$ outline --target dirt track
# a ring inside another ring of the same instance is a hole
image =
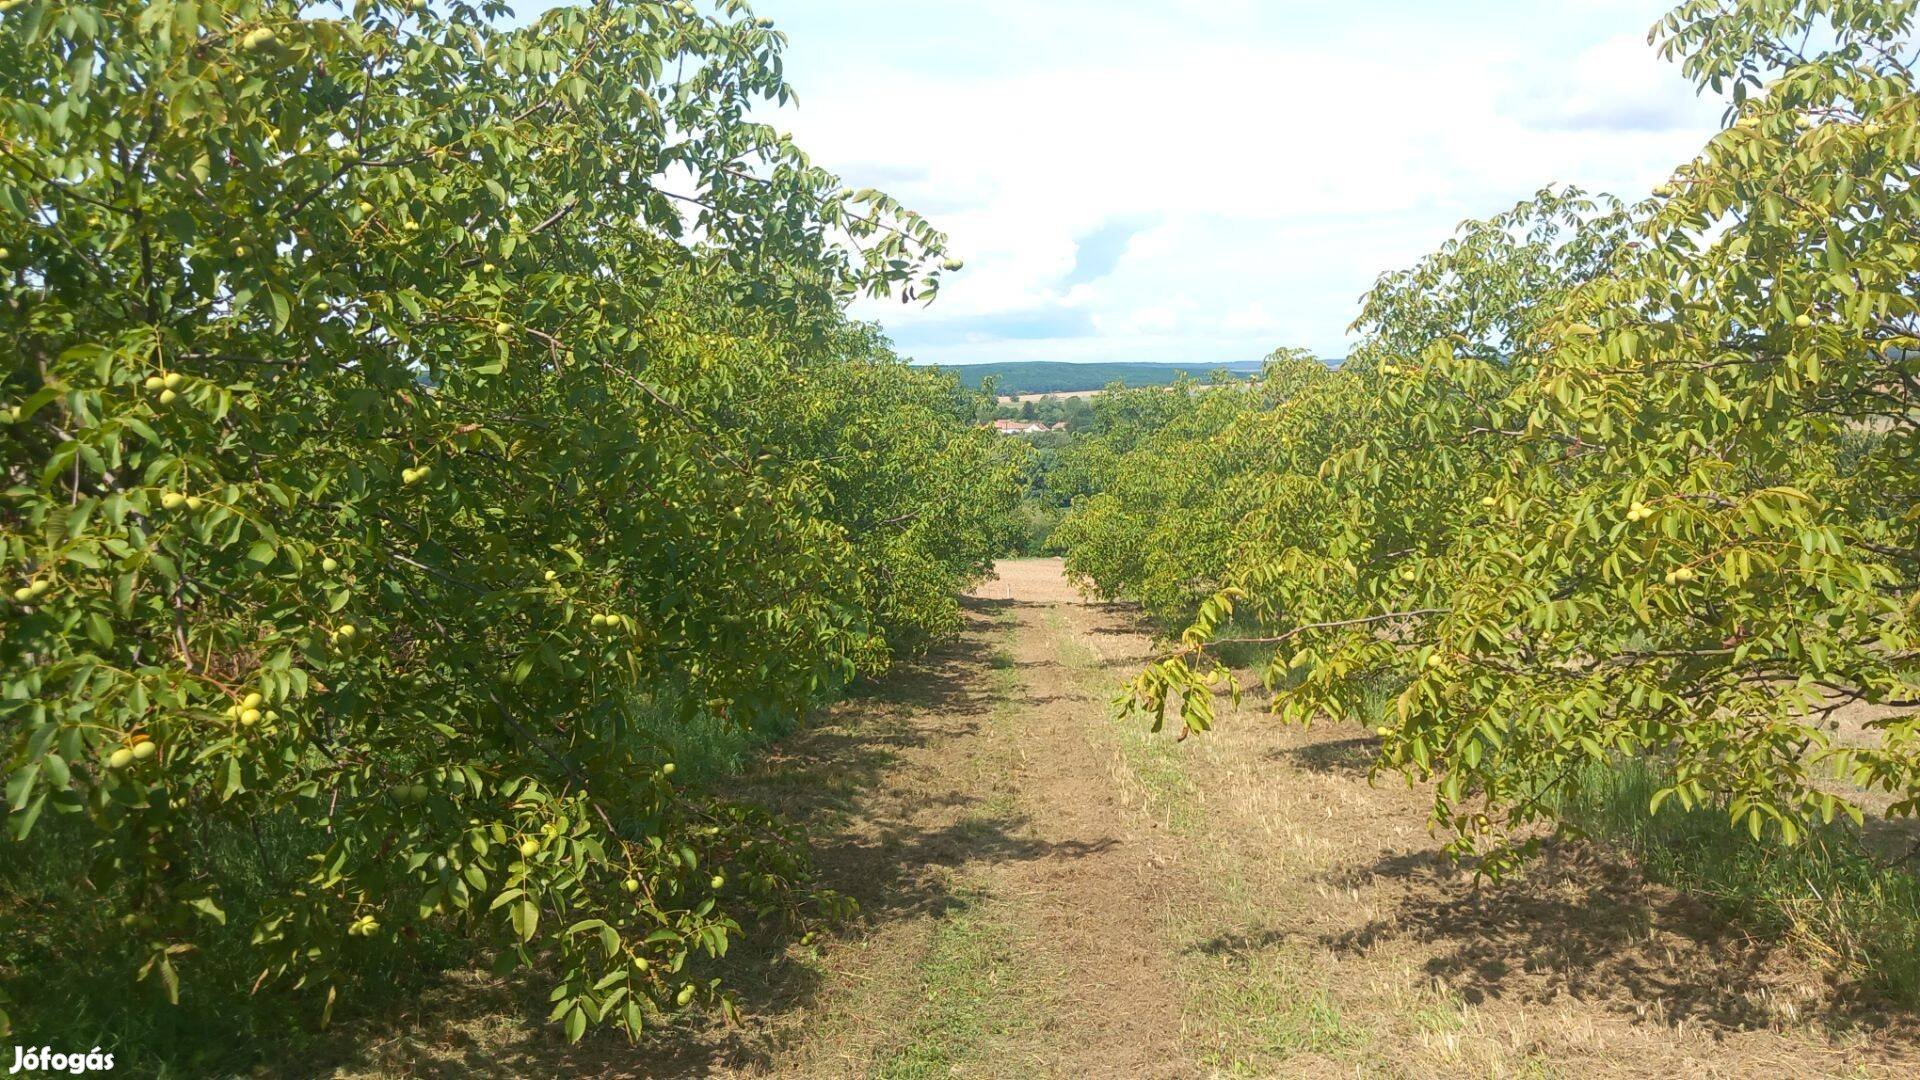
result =
[[[1555,851],[1519,881],[1481,889],[1443,864],[1425,824],[1426,794],[1365,776],[1366,739],[1349,730],[1279,728],[1250,703],[1207,736],[1178,743],[1111,720],[1110,697],[1151,647],[1128,608],[1087,603],[1068,587],[1056,560],[1011,561],[970,599],[963,638],[782,745],[755,779],[759,796],[810,825],[829,884],[861,902],[862,918],[824,941],[749,960],[735,976],[748,1018],[744,1029],[691,1029],[645,1053],[604,1041],[561,1052],[542,1031],[457,1059],[463,1072],[514,1074],[963,1077],[1412,1076],[1920,1076],[1912,1025],[1846,1006],[1807,964],[1726,931],[1695,907],[1592,852]],[[426,1058],[412,1057],[406,1070],[436,1071]]]

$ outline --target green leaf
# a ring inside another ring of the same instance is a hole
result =
[[[535,934],[539,919],[538,907],[530,900],[523,900],[514,904],[511,913],[512,923],[520,941],[524,942],[531,941]]]
[[[565,1022],[566,1035],[568,1042],[572,1043],[580,1041],[584,1034],[587,1026],[587,1018],[583,1008],[576,1006],[568,1015]]]
[[[189,906],[221,925],[226,925],[226,914],[211,897],[200,897],[189,900]]]

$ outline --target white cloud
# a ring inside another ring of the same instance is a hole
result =
[[[1701,112],[1695,91],[1648,43],[1643,33],[1615,35],[1590,47],[1563,66],[1546,73],[1536,87],[1515,89],[1516,112],[1530,123],[1543,127],[1582,130],[1657,132],[1694,129]]]
[[[1087,0],[901,5],[874,0],[762,0],[758,7],[793,35],[788,67],[803,104],[777,118],[819,162],[927,212],[968,262],[930,309],[863,303],[857,313],[881,320],[911,356],[935,362],[1008,359],[1163,359],[1205,363],[1255,358],[1283,343],[1339,354],[1359,296],[1381,272],[1402,266],[1439,244],[1461,219],[1497,213],[1551,181],[1637,196],[1703,143],[1719,114],[1644,42],[1644,28],[1665,9],[1664,0],[1597,0],[1551,5],[1515,0],[1449,6],[1411,1],[1096,3]],[[1081,257],[1081,242],[1113,245],[1122,247]]]

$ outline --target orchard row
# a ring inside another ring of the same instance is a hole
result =
[[[1274,712],[1292,721],[1357,720],[1378,729],[1380,765],[1435,782],[1435,821],[1499,872],[1582,770],[1630,757],[1655,762],[1670,781],[1655,800],[1721,807],[1741,828],[1793,842],[1815,821],[1920,810],[1920,438],[1920,98],[1901,49],[1912,30],[1914,4],[1689,0],[1653,32],[1702,87],[1730,96],[1729,123],[1649,199],[1631,205],[1552,188],[1496,219],[1472,224],[1414,268],[1379,278],[1356,325],[1362,343],[1338,369],[1283,351],[1249,391],[1128,392],[1103,403],[1099,430],[1060,471],[1085,491],[1056,534],[1072,572],[1106,594],[1136,597],[1181,633],[1131,687],[1134,706],[1205,730],[1236,650],[1260,649]],[[1865,737],[1835,734],[1848,717]]]
[[[551,979],[554,1020],[573,1038],[601,1023],[637,1034],[661,1012],[723,994],[714,960],[742,933],[817,907],[798,840],[766,816],[685,786],[666,750],[674,725],[779,726],[957,623],[956,595],[1003,543],[1028,463],[970,422],[976,404],[950,381],[910,369],[841,309],[855,293],[931,297],[946,259],[942,235],[877,191],[849,192],[749,110],[785,98],[778,31],[732,1],[710,18],[683,4],[603,2],[556,9],[516,31],[496,6],[363,2],[325,14],[289,1],[26,2],[0,15],[0,475],[0,555],[9,583],[0,648],[0,755],[10,826],[0,861],[17,893],[79,850],[85,883],[45,956],[76,948],[176,996],[200,977],[300,1000],[321,1018],[388,959],[448,938]]]

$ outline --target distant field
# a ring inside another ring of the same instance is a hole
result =
[[[1260,361],[1223,364],[1012,362],[947,366],[943,370],[954,372],[968,389],[978,389],[987,377],[995,378],[998,395],[1026,400],[1026,395],[1039,395],[1095,392],[1117,381],[1129,387],[1164,385],[1175,383],[1183,374],[1205,382],[1214,371],[1225,370],[1238,377],[1245,377],[1260,371]]]
[[[1093,398],[1108,389],[1104,386],[1096,389],[1013,394],[998,394],[995,399],[1002,404],[1015,404],[1075,398]],[[1218,384],[1202,381],[1195,387],[1200,390],[1212,389],[1216,385],[1245,387],[1249,384],[1244,381],[1244,377],[1236,374],[1234,381]],[[1129,385],[1134,387],[1147,386],[1170,386],[1172,383],[1158,383],[1148,384],[1134,383]]]
[[[1101,389],[1061,391],[1015,394],[1000,394],[996,399],[1002,403],[1019,403],[1034,402],[1052,399],[1077,398],[1090,398],[1100,393]]]

